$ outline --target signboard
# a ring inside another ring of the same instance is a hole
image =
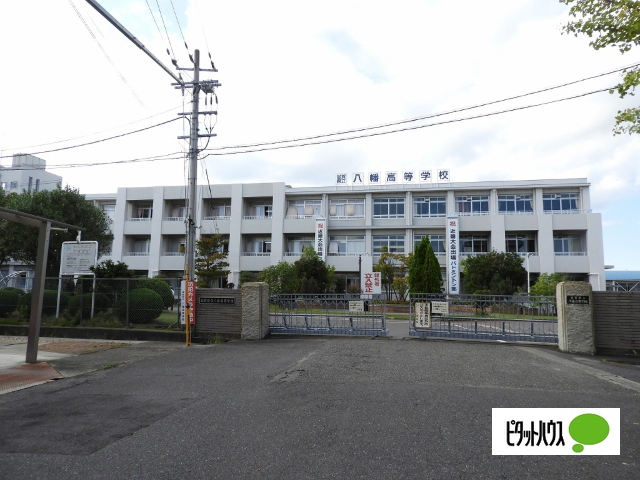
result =
[[[364,301],[349,301],[349,312],[352,313],[361,313],[365,311],[364,306]]]
[[[449,313],[448,302],[442,302],[432,301],[431,304],[431,313],[433,314],[444,315],[448,315]]]
[[[225,297],[201,297],[198,303],[203,304],[223,304],[234,305],[235,303],[235,298]]]
[[[414,324],[415,328],[431,328],[431,323],[430,302],[415,302],[414,305],[415,315],[414,320]]]
[[[361,278],[361,294],[381,294],[381,272],[367,272],[363,271]]]
[[[447,273],[448,293],[453,294],[460,294],[459,273],[459,228],[457,215],[451,217],[447,217],[447,232],[446,236],[448,248],[447,251]]]
[[[60,275],[87,274],[93,274],[90,268],[96,266],[98,255],[98,242],[94,241],[82,241],[78,242],[71,241],[62,243],[61,255]]]
[[[588,295],[568,295],[566,296],[567,304],[570,305],[588,305],[590,304],[589,297]]]
[[[184,279],[181,283],[181,292],[183,292],[183,295],[181,295],[180,314],[181,324],[184,325],[185,323],[185,318],[186,304],[188,303],[190,307],[190,325],[195,325],[196,303],[196,281],[189,281],[187,286],[185,288],[185,283]]]
[[[324,261],[325,259],[326,230],[326,222],[324,217],[317,217],[315,227],[315,250],[320,257]]]

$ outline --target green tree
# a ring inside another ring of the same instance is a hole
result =
[[[562,27],[563,33],[578,35],[582,34],[586,35],[591,39],[589,45],[597,50],[607,47],[615,47],[623,54],[629,51],[640,43],[640,2],[632,0],[558,0],[571,7],[568,14],[575,18]],[[636,107],[619,111],[615,118],[614,134],[630,133],[640,133],[640,108]],[[609,92],[616,93],[622,98],[628,95],[634,95],[633,91],[640,83],[640,66],[636,65],[623,70],[622,82]]]
[[[381,254],[377,264],[373,266],[373,271],[379,272],[380,274],[382,286],[384,288],[387,300],[391,300],[391,293],[395,276],[394,254],[388,252],[387,246],[381,246]]]
[[[550,274],[546,273],[542,273],[539,277],[534,285],[530,289],[529,295],[534,296],[556,296],[556,285],[561,282],[566,281],[567,277],[563,274],[557,273]]]
[[[128,265],[126,263],[119,261],[116,263],[109,259],[98,263],[95,267],[89,267],[95,274],[96,278],[116,279],[119,278],[132,278],[136,277],[135,271],[129,269]]]
[[[113,236],[110,231],[110,222],[100,209],[90,202],[77,190],[67,186],[63,189],[59,187],[53,190],[34,191],[15,194],[3,195],[0,200],[3,207],[85,228],[82,234],[82,241],[98,241],[99,255],[109,252]],[[0,220],[0,261],[10,258],[31,265],[35,264],[37,255],[38,235],[35,227],[20,224],[6,220]],[[58,276],[63,241],[76,241],[78,231],[51,231],[48,255],[48,261],[46,271],[48,276]]]
[[[229,272],[227,269],[229,265],[226,260],[228,255],[228,242],[224,240],[221,235],[213,235],[196,241],[195,273],[197,278],[197,286],[203,288],[212,288],[219,277]]]
[[[431,245],[428,236],[426,234],[416,248],[410,263],[409,270],[409,279],[408,277],[409,291],[412,293],[441,293],[443,290],[443,285],[440,265]]]
[[[489,292],[495,295],[512,295],[526,283],[526,271],[523,265],[523,259],[515,252],[498,252],[493,250],[485,254],[470,256],[466,258],[461,262],[465,291],[472,293],[481,292]]]
[[[284,261],[280,261],[277,265],[273,265],[262,270],[258,276],[258,281],[267,283],[269,286],[269,294],[281,294],[296,293],[298,284],[295,274],[295,269],[293,264]]]
[[[294,268],[297,279],[299,283],[299,293],[325,293],[328,285],[329,275],[329,271],[325,263],[316,252],[313,247],[306,247],[303,251],[301,258],[294,263]]]

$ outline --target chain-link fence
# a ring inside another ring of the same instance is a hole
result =
[[[142,326],[164,326],[179,325],[178,290],[174,287],[180,284],[180,279],[157,279],[141,278],[119,279],[94,279],[90,277],[64,278],[46,278],[43,300],[42,325],[73,326],[77,325],[99,327]],[[0,323],[13,323],[28,322],[31,306],[31,292],[8,288],[0,290]]]

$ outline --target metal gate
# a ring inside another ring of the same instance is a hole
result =
[[[270,333],[286,334],[325,335],[345,335],[384,336],[388,334],[385,317],[385,301],[382,295],[369,295],[365,298],[359,295],[347,294],[342,295],[331,294],[310,295],[274,295],[270,296],[269,317],[269,327]]]
[[[478,339],[511,342],[519,341],[553,343],[558,343],[558,326],[556,301],[555,297],[505,296],[487,295],[460,295],[410,294],[410,324],[409,335],[422,338],[440,337],[445,338]],[[421,319],[418,311],[425,313]],[[426,316],[430,313],[430,322]]]

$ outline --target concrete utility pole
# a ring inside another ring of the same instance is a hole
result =
[[[187,281],[195,278],[195,254],[197,203],[197,177],[198,143],[199,138],[216,136],[216,134],[198,134],[199,115],[217,114],[217,111],[199,111],[199,95],[201,90],[207,93],[213,93],[214,89],[220,85],[217,80],[207,80],[200,82],[199,77],[200,71],[217,72],[213,69],[201,69],[199,64],[200,60],[200,51],[195,49],[193,59],[193,69],[179,68],[179,70],[186,70],[193,71],[193,81],[184,83],[192,86],[192,111],[178,114],[183,116],[190,115],[190,136],[179,136],[178,139],[189,139],[189,175],[188,179],[189,187],[188,191],[187,228],[187,237],[185,249]],[[179,88],[183,87],[178,84],[171,84]]]

